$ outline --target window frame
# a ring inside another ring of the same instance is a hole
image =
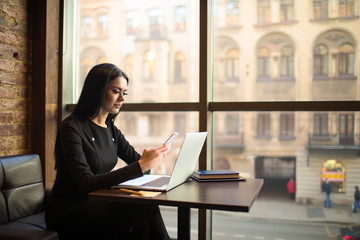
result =
[[[199,112],[199,131],[207,131],[209,135],[199,158],[199,169],[212,169],[212,142],[213,136],[212,121],[214,112],[228,111],[241,112],[253,112],[262,111],[266,112],[281,111],[290,111],[295,113],[299,111],[307,111],[311,112],[322,111],[329,111],[354,112],[360,110],[360,101],[288,101],[270,102],[259,101],[245,102],[241,101],[227,102],[217,102],[212,100],[212,73],[211,69],[212,63],[212,51],[213,41],[211,32],[212,26],[212,10],[213,6],[211,0],[201,0],[199,3],[199,63],[199,102],[169,103],[130,103],[124,104],[122,111],[127,112],[165,112],[169,111],[178,112]],[[211,215],[209,210],[199,209],[199,236],[203,239],[208,239],[211,235],[211,227],[206,227],[211,221]],[[74,109],[75,104],[67,104],[67,97],[62,97],[60,107],[62,112],[61,116],[65,116]],[[60,40],[60,46],[64,45],[68,38],[73,38],[72,34],[60,33],[66,37]],[[70,70],[67,74],[63,69],[63,79],[71,79]],[[60,13],[60,17],[65,26],[64,17]],[[62,88],[62,81],[59,81],[60,88]],[[71,55],[66,57],[73,58],[75,57]],[[69,89],[63,89],[66,93]],[[60,1],[63,5],[65,1]],[[69,51],[70,54],[75,51]],[[61,60],[65,64],[65,60]]]

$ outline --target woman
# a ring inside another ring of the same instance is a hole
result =
[[[77,105],[72,114],[63,121],[59,128],[55,146],[55,154],[57,174],[46,212],[46,222],[48,229],[57,231],[61,239],[170,239],[164,225],[158,206],[143,206],[99,201],[88,198],[88,193],[98,189],[110,187],[124,181],[141,176],[147,171],[158,165],[170,149],[170,144],[155,148],[148,148],[144,150],[142,155],[138,154],[125,138],[121,131],[114,126],[114,120],[119,112],[127,94],[128,76],[113,64],[99,64],[92,68],[86,77],[80,98]],[[122,168],[112,171],[117,162],[118,157],[125,161],[128,165]]]
[[[287,182],[287,189],[289,194],[290,200],[295,200],[295,190],[296,186],[295,182],[293,178],[289,178],[291,179]]]

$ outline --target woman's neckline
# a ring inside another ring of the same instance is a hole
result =
[[[92,120],[90,119],[88,119],[90,122],[98,127],[102,128],[103,129],[107,129],[108,127],[108,125],[103,126],[98,124]]]

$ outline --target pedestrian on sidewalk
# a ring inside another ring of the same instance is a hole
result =
[[[290,200],[295,200],[295,186],[296,186],[295,182],[293,178],[289,178],[291,179],[287,182],[287,189],[289,194]]]
[[[359,208],[360,210],[360,194],[359,187],[357,186],[355,186],[354,200],[353,213],[356,213],[357,208]]]
[[[331,208],[331,197],[332,187],[328,180],[329,179],[325,179],[325,180],[322,185],[322,190],[324,193],[324,205],[325,209],[327,207]]]

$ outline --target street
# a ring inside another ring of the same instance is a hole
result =
[[[255,240],[320,240],[336,239],[340,225],[338,224],[328,224],[312,222],[288,221],[268,219],[252,218],[248,217],[242,218],[235,213],[218,211],[213,211],[213,228],[212,232],[213,240],[237,240],[241,239],[248,240],[254,239]],[[165,208],[161,207],[164,220],[170,236],[175,238],[177,234],[177,215],[176,208]],[[197,210],[191,210],[191,239],[198,239],[197,221]]]

